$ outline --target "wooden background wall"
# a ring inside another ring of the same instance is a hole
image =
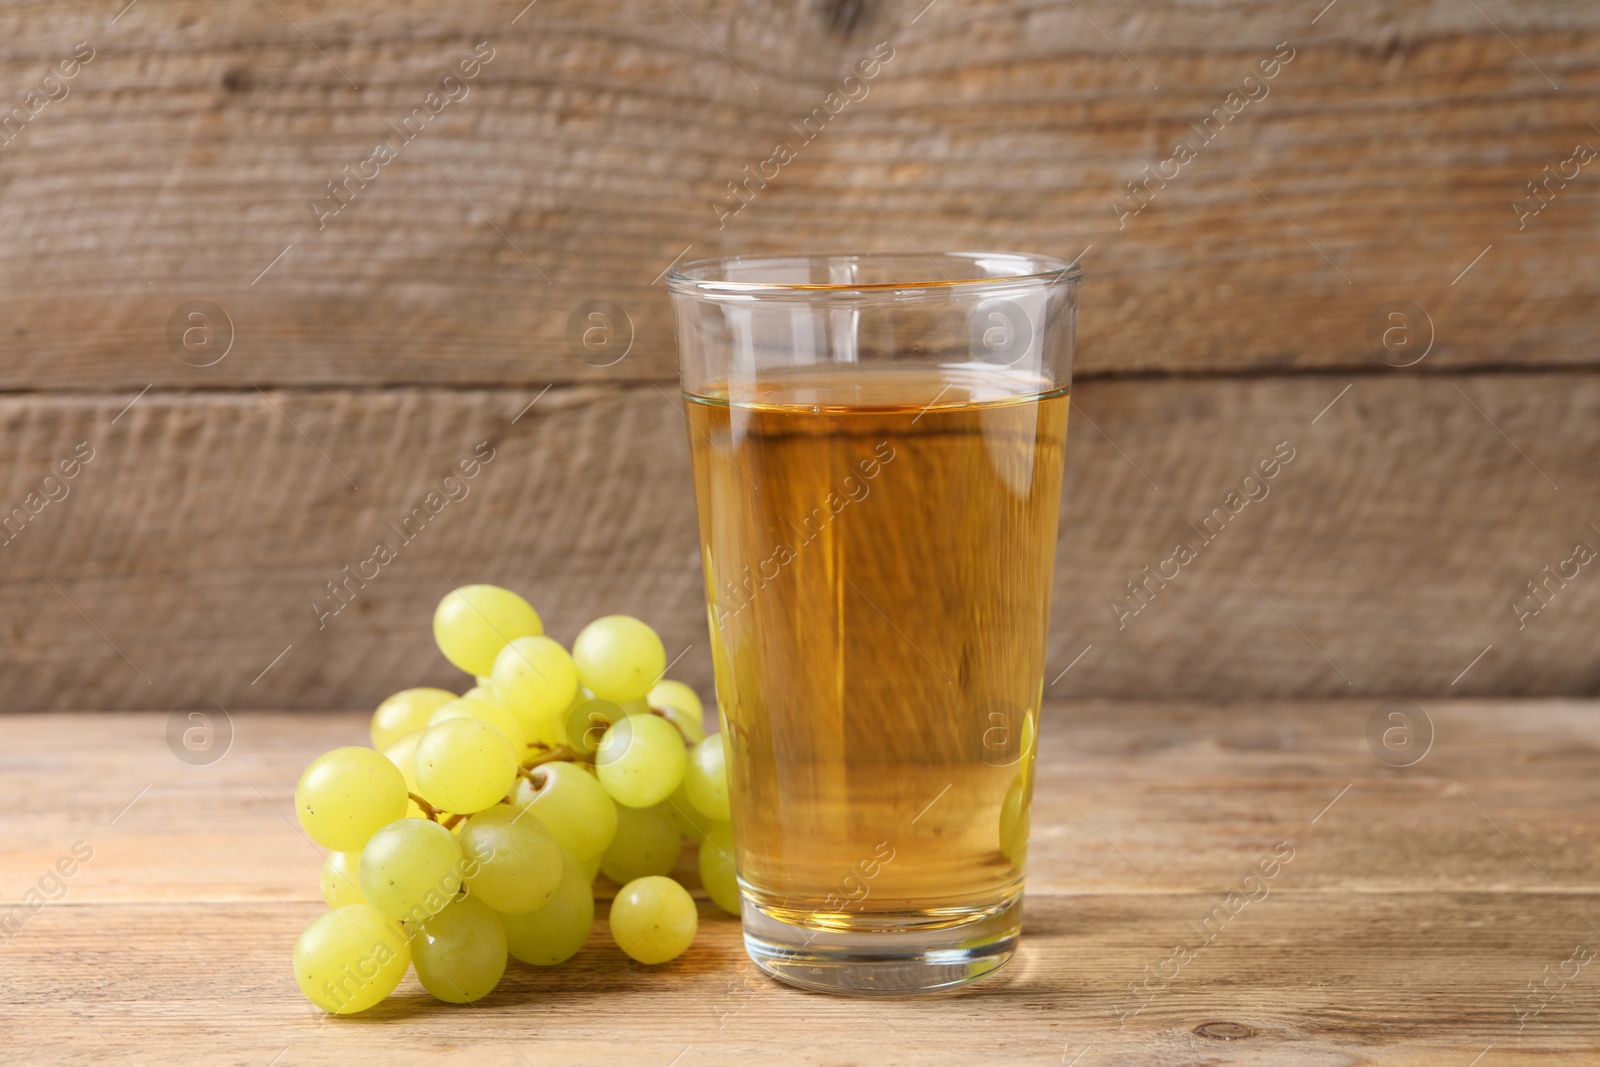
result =
[[[1520,625],[1513,605],[1529,581],[1600,537],[1600,162],[1572,163],[1580,143],[1600,150],[1600,9],[1589,0],[1345,0],[798,2],[500,0],[444,6],[412,0],[8,0],[0,20],[0,510],[41,503],[46,475],[85,441],[94,457],[0,549],[0,708],[158,708],[200,698],[230,707],[360,707],[403,685],[458,680],[430,647],[429,608],[454,583],[495,580],[526,592],[564,641],[591,615],[627,610],[657,623],[687,680],[709,684],[689,476],[663,271],[673,260],[755,250],[1014,248],[1082,258],[1087,273],[1051,656],[1054,695],[1199,697],[1600,693],[1600,566],[1585,566]],[[1120,630],[1110,603],[1282,441],[1297,457],[1197,560]],[[496,457],[348,606],[319,629],[312,604],[483,440]],[[1159,164],[1266,58],[1294,55],[1135,216],[1124,184]],[[569,318],[593,299],[621,306],[627,356],[602,368],[577,358],[567,340]],[[809,144],[791,128],[884,41],[894,56]],[[409,143],[394,130],[474,48],[491,56]],[[720,227],[714,205],[782,140],[798,157]],[[322,224],[309,206],[386,139],[396,156]],[[226,311],[208,355],[184,349],[170,325],[197,300]],[[1372,342],[1369,322],[1410,301],[1416,344],[1395,354]],[[45,77],[76,53],[91,56],[64,84]]]

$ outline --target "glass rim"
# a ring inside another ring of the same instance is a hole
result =
[[[1082,278],[1082,269],[1076,259],[1070,262],[1041,254],[1004,251],[953,251],[930,253],[871,252],[867,253],[807,253],[740,255],[705,258],[670,267],[665,276],[669,290],[681,294],[809,295],[831,293],[877,292],[958,291],[965,289],[1007,287],[1030,283],[1076,282]],[[1032,268],[1014,273],[980,277],[934,278],[912,276],[903,281],[871,282],[804,282],[734,281],[724,276],[734,266],[778,265],[803,260],[847,260],[858,261],[922,260],[939,273],[935,260],[953,263],[973,264],[982,259],[1011,260]]]

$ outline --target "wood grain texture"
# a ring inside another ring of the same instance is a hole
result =
[[[563,642],[594,616],[621,610],[658,626],[679,676],[709,690],[709,654],[683,415],[663,388],[646,385],[485,391],[390,390],[169,395],[0,398],[0,500],[9,516],[82,441],[95,456],[4,545],[0,581],[12,610],[0,624],[0,704],[6,709],[164,707],[204,699],[229,707],[366,707],[407,684],[466,684],[431,647],[431,606],[454,584],[491,580],[525,591]],[[1541,585],[1548,604],[1519,621],[1514,602],[1537,607],[1525,584],[1567,564],[1578,541],[1600,549],[1600,382],[1590,373],[1091,382],[1074,395],[1047,680],[1051,696],[1174,696],[1212,701],[1318,695],[1594,694],[1600,686],[1600,578],[1586,565],[1567,583]],[[1284,442],[1295,456],[1207,543],[1198,530]],[[1163,567],[1181,538],[1199,553],[1170,583],[1141,585],[1148,602],[1134,616],[1126,584]],[[380,540],[396,552],[371,580],[327,590],[372,557]],[[484,441],[495,456],[471,480],[444,481]]]
[[[1156,2],[1129,13],[1107,4],[834,4],[704,5],[472,2],[454,5],[214,1],[77,7],[25,0],[0,11],[0,115],[21,105],[80,40],[96,50],[61,100],[44,104],[0,150],[1,389],[61,389],[438,383],[456,385],[665,380],[673,373],[671,324],[659,274],[675,258],[760,250],[919,249],[1013,246],[1071,257],[1087,248],[1080,374],[1377,366],[1366,325],[1381,303],[1411,299],[1429,312],[1438,340],[1425,368],[1593,364],[1600,186],[1591,166],[1548,190],[1549,204],[1521,227],[1511,204],[1583,142],[1600,148],[1600,13],[1582,2],[1471,5],[1347,0],[1319,15],[1322,4]],[[887,40],[895,58],[733,218],[720,225],[712,205],[833,91],[853,64]],[[479,41],[496,57],[322,227],[307,204],[367,157]],[[1111,204],[1164,159],[1284,40],[1295,56],[1140,212],[1121,222]],[[166,323],[182,300],[216,300],[232,318],[236,345],[222,363],[197,369],[172,357]],[[564,336],[574,309],[597,298],[626,309],[635,334],[629,357],[601,371],[574,359]]]
[[[75,840],[94,848],[59,900],[42,908],[7,941],[0,1020],[8,1047],[31,1063],[325,1063],[396,1059],[444,1063],[751,1062],[928,1064],[965,1063],[1160,1063],[1465,1065],[1489,1047],[1496,1063],[1581,1064],[1600,1054],[1600,992],[1586,970],[1525,1019],[1526,983],[1561,965],[1577,945],[1600,945],[1597,869],[1600,715],[1593,701],[1429,702],[1436,745],[1409,769],[1380,764],[1364,741],[1369,701],[1215,706],[1100,702],[1052,703],[1042,726],[1023,952],[1005,972],[964,992],[925,1001],[864,1002],[798,993],[762,978],[743,956],[736,923],[704,908],[697,946],[677,962],[654,970],[627,962],[599,923],[586,951],[550,974],[514,964],[497,992],[474,1009],[437,1005],[409,977],[394,998],[362,1017],[325,1019],[302,1002],[288,968],[295,933],[320,911],[315,879],[321,855],[287,820],[295,776],[320,749],[363,739],[366,713],[236,715],[228,753],[209,766],[182,765],[166,749],[164,714],[0,716],[5,771],[0,780],[0,900],[17,901]],[[1130,992],[1237,886],[1244,871],[1285,842],[1294,850],[1266,896],[1247,905],[1142,1005]]]

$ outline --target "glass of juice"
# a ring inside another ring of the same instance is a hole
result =
[[[1079,271],[1055,258],[1011,253],[735,257],[688,264],[669,273],[693,463],[718,707],[724,728],[746,951],[766,972],[796,986],[841,994],[902,995],[955,987],[1002,967],[1017,946],[1061,489]]]

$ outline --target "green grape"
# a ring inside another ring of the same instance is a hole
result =
[[[496,727],[474,716],[447,719],[429,728],[418,741],[414,761],[414,771],[420,795],[438,810],[468,814],[485,809],[508,795],[517,778],[518,758],[510,740]]]
[[[300,822],[314,842],[336,851],[359,851],[376,830],[395,819],[403,818],[406,811],[406,786],[403,774],[381,752],[354,746],[335,749],[318,756],[306,769],[296,786],[295,803]]]
[[[615,836],[617,825],[616,805],[591,773],[577,764],[568,762],[551,762],[532,770],[532,780],[520,780],[514,801],[542,824],[561,847],[579,856],[596,857],[605,851]]]
[[[500,918],[486,903],[471,895],[452,902],[439,912],[421,923],[412,945],[412,960],[419,980],[427,991],[440,1000],[451,1003],[469,1003],[481,999],[497,986],[507,966],[507,937]]]
[[[640,808],[662,803],[677,789],[684,777],[687,761],[683,740],[677,729],[662,718],[647,714],[626,717],[612,725],[601,739],[595,762],[598,780],[610,796],[621,805]]]
[[[682,837],[666,804],[648,808],[618,807],[617,812],[617,829],[613,842],[601,857],[600,870],[619,885],[650,875],[663,875],[673,870],[682,847]]]
[[[643,699],[667,668],[665,650],[660,639],[648,625],[631,616],[613,615],[595,620],[583,629],[574,642],[572,654],[581,682],[598,697],[620,703]]]
[[[501,914],[501,918],[511,955],[525,963],[537,966],[551,966],[566,961],[584,946],[592,927],[594,916],[594,900],[591,886],[592,874],[586,876],[584,863],[568,852],[562,855],[562,876],[556,891],[540,909],[522,914]]]
[[[647,696],[647,702],[651,709],[678,727],[691,745],[705,739],[706,733],[703,722],[704,709],[698,694],[685,683],[669,679],[656,683]]]
[[[487,687],[491,686],[492,682],[492,675],[474,675],[476,686]]]
[[[1037,745],[1036,712],[1029,712],[1024,719],[1022,729],[1022,742],[1021,773],[1025,784],[1023,788],[1031,795],[1036,759]]]
[[[559,845],[538,819],[523,817],[526,811],[507,805],[496,805],[469,818],[457,829],[458,842],[467,861],[465,881],[470,892],[496,911],[511,913],[527,912],[542,906],[557,888],[561,874]]]
[[[688,796],[684,782],[667,802],[674,820],[684,835],[697,842],[703,841],[706,833],[718,822],[703,813],[693,805]]]
[[[686,711],[670,707],[651,707],[652,712],[675,726],[683,736],[688,744],[693,745],[704,739],[706,735],[703,725]]]
[[[425,819],[400,819],[382,828],[368,841],[359,858],[360,887],[367,901],[390,917],[415,923],[431,916],[447,905],[460,888],[464,861],[456,837],[441,825]]]
[[[704,707],[698,693],[691,687],[680,681],[665,679],[655,684],[649,691],[646,698],[650,707],[659,711],[670,709],[680,711],[700,728],[703,736],[703,723]]]
[[[740,915],[741,903],[731,825],[725,822],[715,824],[707,834],[699,849],[698,865],[702,884],[715,904],[734,916]]]
[[[474,676],[491,676],[495,657],[508,641],[521,637],[542,635],[542,621],[527,601],[506,589],[490,585],[469,585],[455,589],[443,598],[436,609],[433,621],[434,636],[441,651],[452,664]]]
[[[698,912],[692,896],[674,880],[663,876],[648,876],[631,881],[620,890],[611,907],[609,923],[613,939],[624,952],[636,961],[646,964],[660,964],[676,958],[690,947],[698,928]]]
[[[325,900],[332,909],[349,904],[366,903],[359,882],[359,852],[335,852],[328,853],[324,861],[321,877],[321,890]]]
[[[501,649],[495,660],[493,670],[494,686],[503,703],[529,727],[537,727],[554,719],[570,706],[578,689],[577,671],[570,655],[559,643],[543,635],[515,639]]]
[[[620,706],[608,701],[590,698],[576,703],[567,710],[564,723],[564,732],[567,739],[566,743],[578,753],[585,755],[595,752],[602,737],[608,727],[626,717]]]
[[[412,688],[395,693],[380,703],[372,718],[370,729],[373,747],[382,750],[405,735],[423,728],[427,725],[429,716],[438,708],[456,699],[454,694],[442,689],[432,688]]]
[[[577,857],[583,868],[586,882],[591,884],[599,877],[603,854],[590,857]]]
[[[318,917],[300,934],[293,952],[293,967],[297,984],[309,1001],[326,1011],[343,1015],[365,1010],[387,997],[401,981],[411,960],[411,951],[404,928],[369,904],[357,903],[338,907]]]
[[[684,786],[689,800],[699,811],[718,821],[729,821],[731,817],[723,735],[719,733],[708,737],[695,746],[684,775]]]
[[[511,743],[515,752],[521,754],[527,746],[525,732],[521,721],[502,705],[491,698],[464,696],[443,705],[430,716],[428,725],[432,726],[451,718],[470,717],[486,722],[500,730]]]
[[[419,729],[408,734],[383,749],[383,754],[401,770],[408,793],[406,818],[424,818],[425,814],[415,801],[409,799],[409,794],[420,794],[414,775],[414,756],[416,747],[425,730]]]
[[[999,842],[1001,851],[1007,860],[1019,867],[1025,865],[1029,832],[1031,797],[1031,783],[1025,773],[1019,773],[1013,780],[1008,789],[1002,804],[999,819]]]

